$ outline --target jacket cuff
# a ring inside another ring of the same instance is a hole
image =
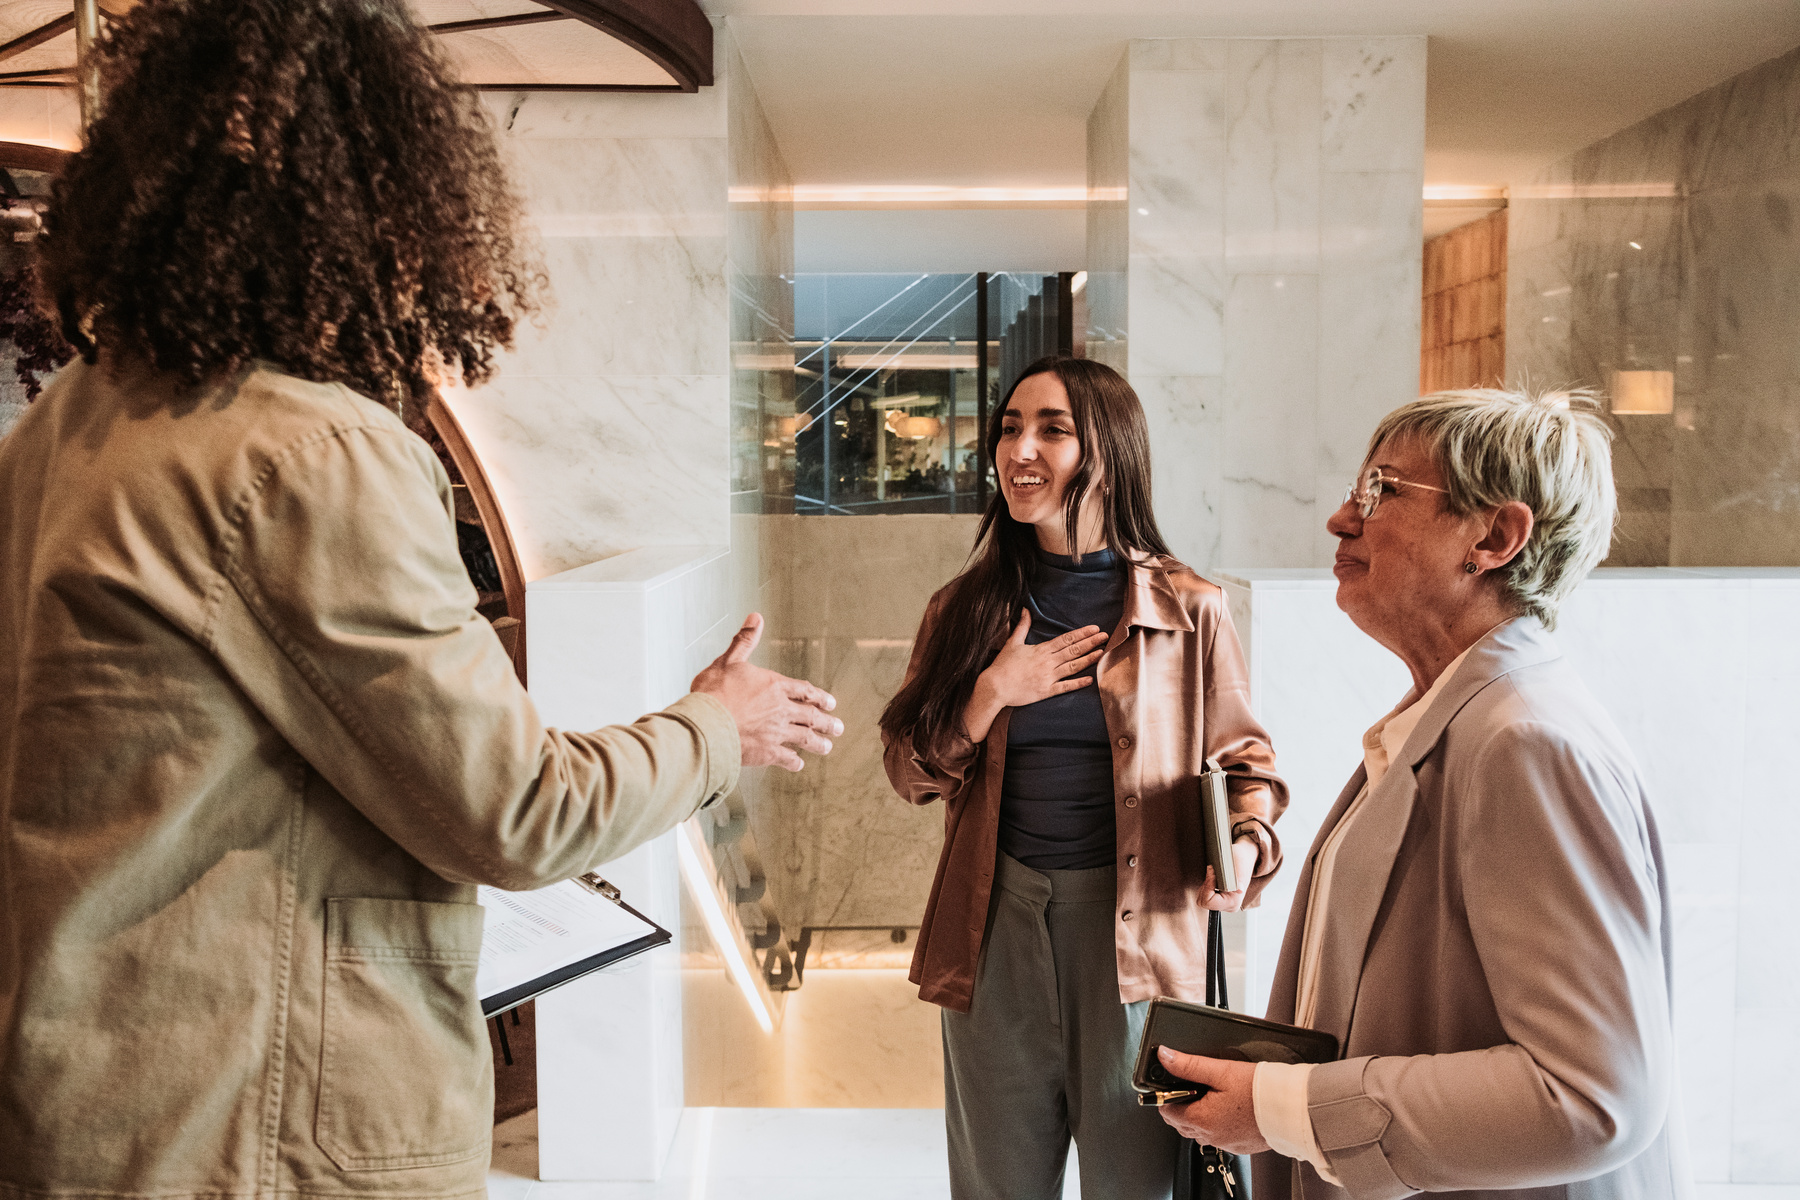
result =
[[[742,750],[736,723],[728,709],[715,697],[702,693],[690,693],[663,710],[684,720],[699,733],[703,747],[703,767],[705,782],[705,796],[698,808],[710,807],[735,789],[741,772]]]
[[[1399,1200],[1418,1191],[1396,1176],[1380,1143],[1393,1118],[1387,1108],[1364,1090],[1363,1077],[1372,1056],[1317,1065],[1308,1078],[1308,1110],[1318,1149],[1342,1187],[1359,1200]]]
[[[1252,874],[1257,878],[1273,875],[1281,864],[1279,844],[1271,827],[1260,818],[1253,816],[1236,816],[1231,827],[1232,840],[1252,840],[1257,847],[1258,854],[1256,866]]]
[[[1315,1064],[1293,1064],[1269,1061],[1258,1063],[1253,1074],[1253,1110],[1259,1131],[1272,1150],[1288,1158],[1310,1163],[1326,1182],[1336,1185],[1340,1182],[1332,1175],[1317,1145],[1308,1108],[1308,1081]]]

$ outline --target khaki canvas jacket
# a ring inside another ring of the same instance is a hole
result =
[[[730,714],[711,697],[691,696],[630,726],[575,734],[544,728],[486,621],[458,556],[447,479],[430,449],[386,409],[345,389],[258,370],[192,395],[148,374],[122,378],[79,364],[64,370],[0,444],[0,1197],[482,1196],[491,1141],[493,1068],[473,985],[483,926],[474,884],[533,889],[586,871],[670,827],[735,784],[740,751]]]
[[[1634,755],[1535,617],[1502,624],[1473,647],[1360,808],[1337,853],[1319,963],[1317,1027],[1339,1037],[1345,1059],[1312,1070],[1307,1101],[1317,1143],[1342,1188],[1272,1152],[1256,1156],[1257,1200],[1389,1200],[1421,1191],[1478,1200],[1684,1200],[1692,1190],[1674,1072],[1668,883],[1655,821]],[[1360,766],[1319,831],[1300,878],[1271,990],[1269,1018],[1291,1023],[1315,858],[1367,780]]]
[[[1282,859],[1273,826],[1288,801],[1267,734],[1252,714],[1247,668],[1221,590],[1170,557],[1133,555],[1122,617],[1097,666],[1097,685],[1113,751],[1118,880],[1115,922],[1119,992],[1124,1003],[1162,996],[1198,1002],[1205,999],[1207,912],[1198,902],[1206,871],[1197,781],[1209,756],[1227,769],[1234,831],[1257,841],[1259,859],[1244,902],[1253,906]],[[981,745],[963,737],[944,754],[927,755],[908,737],[885,739],[885,768],[896,791],[912,804],[945,803],[945,841],[913,957],[911,976],[923,999],[957,1011],[969,1011],[998,857],[998,832],[1010,710],[1002,710]],[[915,642],[908,677],[915,673],[936,622],[953,619],[944,588],[932,598]]]

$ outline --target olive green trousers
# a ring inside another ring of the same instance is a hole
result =
[[[969,1013],[942,1012],[951,1193],[955,1200],[1058,1200],[1071,1138],[1077,1146],[1082,1200],[1169,1200],[1180,1139],[1154,1109],[1137,1106],[1130,1079],[1148,1002],[1120,1003],[1114,951],[1115,868],[1038,872],[1002,854]]]

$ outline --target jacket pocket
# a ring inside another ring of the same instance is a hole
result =
[[[360,898],[328,898],[321,1065],[315,1136],[320,1147],[340,1169],[358,1171],[431,1166],[468,1160],[487,1153],[491,1140],[491,1059],[474,987],[484,919],[480,905]]]

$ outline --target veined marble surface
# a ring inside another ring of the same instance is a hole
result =
[[[1134,41],[1088,119],[1090,202],[1089,353],[1125,370],[1144,403],[1156,452],[1158,519],[1176,554],[1200,569],[1223,561],[1297,567],[1330,561],[1330,541],[1322,529],[1380,416],[1417,393],[1425,47],[1422,37],[1323,39],[1187,39]]]
[[[548,575],[647,544],[724,543],[731,537],[732,221],[731,97],[749,85],[727,36],[719,37],[718,84],[695,94],[494,93],[483,97],[538,239],[554,296],[552,307],[523,329],[492,384],[450,396],[500,495],[529,577]]]
[[[1126,204],[1129,180],[1129,142],[1128,113],[1131,55],[1126,52],[1087,118],[1087,168],[1088,180],[1086,269],[1088,277],[1085,291],[1087,322],[1084,338],[1087,356],[1125,372],[1126,368],[1126,285],[1129,260],[1129,227]]]
[[[1687,570],[1600,570],[1567,600],[1555,637],[1590,689],[1613,717],[1642,765],[1665,846],[1674,926],[1677,1037],[1684,1105],[1697,1177],[1708,1184],[1800,1185],[1800,1103],[1790,1083],[1800,1071],[1800,886],[1791,851],[1800,841],[1800,737],[1800,570]],[[1400,661],[1359,632],[1335,605],[1335,582],[1325,570],[1218,571],[1251,666],[1253,703],[1271,735],[1292,800],[1277,826],[1288,862],[1248,921],[1251,1011],[1263,1008],[1303,856],[1360,758],[1360,734],[1401,699],[1411,683]]]
[[[1800,286],[1793,268],[1800,251],[1800,49],[1752,69],[1590,146],[1513,189],[1509,210],[1507,374],[1551,386],[1582,385],[1608,390],[1615,370],[1654,370],[1674,373],[1672,413],[1613,416],[1615,476],[1620,492],[1620,523],[1611,565],[1800,565],[1800,338]]]

